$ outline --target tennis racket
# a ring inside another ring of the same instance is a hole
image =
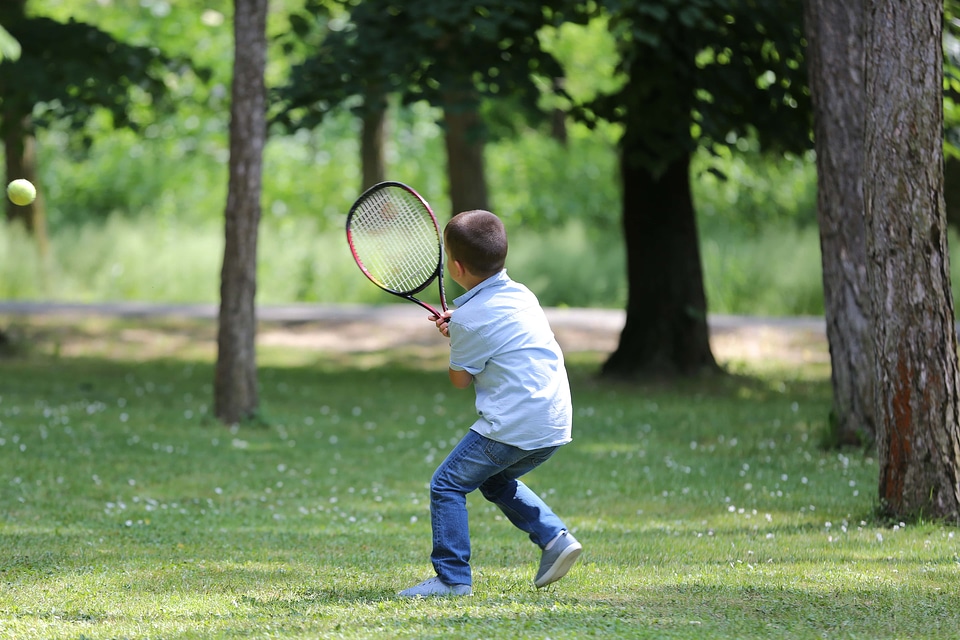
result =
[[[441,312],[414,296],[427,288],[434,279],[438,280],[440,301],[443,312],[447,310],[443,281],[443,256],[442,235],[436,218],[427,202],[412,188],[400,182],[387,181],[376,184],[365,191],[352,206],[347,217],[346,228],[347,240],[356,263],[368,279],[385,291],[416,303],[438,318]]]

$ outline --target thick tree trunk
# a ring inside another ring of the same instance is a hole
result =
[[[957,345],[950,282],[943,189],[942,112],[942,28],[943,6],[941,0],[868,0],[866,38],[866,80],[865,173],[864,184],[869,285],[876,322],[875,345],[876,356],[878,440],[880,468],[879,497],[885,513],[896,518],[941,518],[956,520],[960,515],[960,426],[958,422],[958,384]]]
[[[452,92],[448,97],[444,113],[445,135],[452,214],[474,209],[490,209],[484,166],[485,128],[478,111],[475,97]]]
[[[386,171],[384,155],[384,143],[386,123],[386,106],[382,99],[372,99],[363,113],[361,140],[362,191],[386,179]]]
[[[266,139],[266,93],[264,79],[266,52],[266,19],[268,0],[235,0],[235,51],[230,130],[230,172],[225,217],[225,245],[221,281],[221,301],[219,318],[218,353],[215,375],[215,415],[223,422],[231,424],[254,416],[259,408],[255,346],[256,326],[255,304],[258,227],[261,213],[262,157]]]
[[[862,172],[863,167],[864,51],[863,31],[865,0],[838,3],[831,0],[807,0],[805,17],[810,81],[813,102],[818,178],[818,208],[827,334],[831,356],[833,397],[831,439],[837,446],[871,443],[875,440],[873,340],[866,270],[866,248]]]
[[[667,166],[662,175],[656,176],[649,169],[626,160],[621,161],[624,189],[623,228],[627,251],[628,297],[626,319],[618,347],[602,367],[602,375],[617,377],[688,375],[719,371],[710,346],[698,235],[689,179],[690,158],[685,154]]]

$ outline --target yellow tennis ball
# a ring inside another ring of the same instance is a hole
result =
[[[7,187],[7,194],[9,198],[14,204],[22,206],[28,205],[34,201],[36,197],[36,189],[32,183],[25,179],[16,179],[9,183]]]

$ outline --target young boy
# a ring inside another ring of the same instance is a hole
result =
[[[541,549],[541,561],[533,584],[539,589],[566,576],[583,548],[541,498],[518,479],[550,458],[558,447],[571,441],[572,412],[570,391],[562,353],[535,295],[524,286],[511,280],[503,269],[508,247],[505,229],[499,218],[486,210],[459,212],[444,228],[449,276],[467,291],[454,301],[457,311],[430,318],[450,341],[449,377],[454,387],[465,388],[474,383],[478,419],[433,475],[430,485],[430,497],[433,544],[431,558],[436,576],[401,592],[399,596],[414,597],[473,594],[466,495],[477,488]]]

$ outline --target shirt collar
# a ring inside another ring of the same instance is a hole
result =
[[[508,281],[506,269],[502,269],[501,271],[483,281],[476,286],[454,300],[454,304],[457,308],[462,306],[482,290],[486,288],[504,283]]]

